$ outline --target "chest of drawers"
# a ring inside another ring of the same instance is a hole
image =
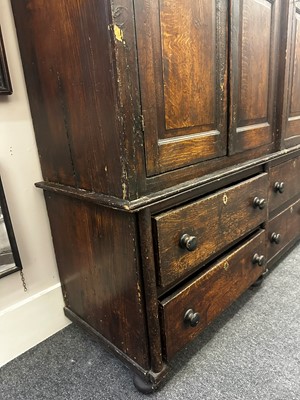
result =
[[[300,74],[299,63],[300,39],[298,2],[271,0],[188,0],[62,0],[58,2],[43,0],[11,0],[44,180],[35,184],[44,191],[64,298],[66,315],[94,334],[134,371],[134,383],[140,391],[149,392],[158,386],[167,373],[171,358],[249,287],[262,277],[299,238],[300,161]]]
[[[216,261],[205,269],[190,282],[183,286],[174,294],[164,299],[160,302],[164,343],[164,351],[167,360],[172,358],[177,351],[191,340],[197,335],[215,318],[257,280],[262,274],[264,270],[266,249],[265,231],[263,230],[257,233]]]

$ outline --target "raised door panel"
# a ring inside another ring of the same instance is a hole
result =
[[[279,2],[275,0],[240,0],[232,2],[231,11],[231,55],[230,59],[231,69],[231,78],[230,82],[231,94],[230,133],[230,153],[232,154],[266,145],[272,143],[274,138],[274,116],[273,112],[275,99],[276,57],[278,45]]]
[[[288,35],[287,36],[287,51],[288,57],[286,67],[285,94],[286,98],[283,127],[283,133],[285,145],[288,147],[298,144],[300,141],[300,1],[290,2]]]
[[[218,157],[226,154],[227,148],[226,132],[227,128],[226,103],[227,71],[227,1],[215,0],[211,1],[193,0],[136,0],[135,4],[142,110],[144,129],[147,175],[150,176]]]

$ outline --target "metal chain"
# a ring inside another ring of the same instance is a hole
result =
[[[24,292],[27,292],[27,287],[24,275],[23,270],[20,270],[20,275],[24,290]]]

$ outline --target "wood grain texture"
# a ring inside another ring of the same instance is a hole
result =
[[[227,188],[190,204],[154,217],[154,222],[157,233],[157,249],[159,284],[164,287],[173,283],[185,276],[199,265],[236,240],[257,227],[267,218],[266,207],[262,210],[253,208],[253,199],[257,197],[267,199],[268,178],[267,174],[263,174]],[[196,250],[190,252],[180,246],[180,239],[184,233],[196,237],[198,244]]]
[[[253,264],[252,259],[255,253],[265,256],[265,232],[263,231],[256,235],[250,240],[218,261],[210,268],[203,272],[190,283],[183,287],[174,295],[162,301],[161,306],[162,320],[164,325],[165,355],[166,359],[170,360],[178,350],[188,343],[193,339],[223,311],[245,291],[262,273],[265,268]],[[184,322],[184,315],[189,308],[200,314],[200,322],[196,327],[192,327]]]
[[[293,59],[293,63],[291,89],[290,117],[295,117],[295,116],[299,117],[300,111],[300,89],[299,91],[300,85],[300,15],[295,11],[295,17],[294,24],[295,22],[294,30],[295,38]]]
[[[275,133],[274,109],[275,105],[278,68],[277,64],[279,45],[279,30],[280,4],[278,0],[273,1],[265,0],[240,0],[231,3],[231,33],[230,80],[231,84],[230,144],[230,154],[260,147],[273,142]]]
[[[299,6],[295,3],[290,2],[289,7],[288,25],[283,28],[287,30],[286,36],[286,41],[284,49],[287,54],[287,59],[282,61],[283,67],[285,71],[285,75],[283,91],[284,96],[282,120],[280,122],[282,129],[283,145],[286,147],[290,147],[300,143],[300,69],[299,65],[300,61],[300,13]]]
[[[214,79],[216,90],[213,95],[215,126],[205,125],[179,129],[165,130],[162,53],[161,41],[162,27],[159,23],[160,5],[159,1],[144,1],[119,0],[111,5],[111,1],[82,0],[62,1],[59,5],[43,0],[12,0],[13,7],[29,95],[44,179],[51,182],[127,200],[134,200],[144,195],[170,187],[236,164],[268,154],[274,150],[273,144],[268,143],[268,134],[261,132],[259,138],[261,147],[252,149],[251,143],[257,142],[258,135],[246,132],[250,149],[242,155],[225,157],[227,150],[227,49],[228,45],[227,10],[227,1],[207,2],[206,6],[199,1],[191,3],[187,2],[185,11],[199,8],[206,16],[212,9],[210,18],[203,22],[201,15],[196,18],[196,33],[202,37],[204,33],[213,31],[215,36],[205,41],[205,46],[216,49],[215,54],[207,54],[207,64],[214,60]],[[144,117],[151,112],[155,113],[145,121],[145,149],[141,130],[142,124],[137,62],[144,71],[147,82],[146,88],[141,80],[143,105],[149,100],[149,107],[144,107]],[[144,156],[151,165],[155,175],[147,176]],[[162,121],[162,136],[156,136],[156,121]],[[135,21],[139,44],[137,55],[135,41]],[[114,29],[118,30],[124,39],[117,40]],[[197,65],[203,63],[201,58],[193,63]],[[136,13],[136,22],[133,17],[133,5]],[[51,16],[51,25],[47,22]]]
[[[243,0],[243,9],[241,19],[241,50],[240,81],[239,123],[240,126],[252,123],[264,122],[267,120],[268,108],[270,57],[270,46],[272,13],[272,6],[270,2],[266,0],[261,1],[253,0]]]
[[[267,246],[268,262],[272,262],[273,257],[284,250],[284,248],[297,239],[300,235],[300,200],[294,203],[275,217],[268,222]],[[280,243],[272,242],[271,237],[273,233],[280,234]]]
[[[299,153],[290,148],[274,154],[274,110],[278,113],[277,137],[285,120],[285,146],[292,146],[300,138],[299,51],[299,9],[291,2],[276,0],[21,0],[11,0],[15,18],[44,179],[38,186],[44,189],[63,292],[69,316],[97,335],[140,375],[155,384],[164,378],[167,362],[258,278],[264,269],[252,263],[253,254],[265,255],[267,245],[272,262],[300,235],[300,214]],[[194,330],[182,321],[188,307],[201,314],[200,323]],[[179,245],[182,234],[195,235],[199,243],[191,253]],[[283,242],[276,248],[269,243],[272,230],[283,233]],[[253,208],[253,198],[268,199],[271,207]],[[274,182],[285,180],[284,194],[274,194]]]
[[[115,64],[116,73],[117,109],[116,113],[117,121],[117,131],[119,135],[119,143],[121,156],[122,170],[121,180],[122,192],[122,198],[133,199],[138,198],[145,188],[145,179],[146,173],[145,168],[144,149],[141,112],[139,79],[138,70],[138,61],[136,43],[134,12],[134,5],[132,0],[115,0],[111,2],[112,25],[110,28],[113,44],[111,56]],[[114,149],[107,149],[106,152],[116,163]],[[119,41],[118,33],[123,37]]]
[[[224,155],[227,150],[226,122],[227,60],[227,2],[216,0],[209,2],[186,0],[182,1],[154,0],[135,1],[135,9],[142,107],[144,122],[147,174],[151,176]],[[185,159],[181,156],[183,150]]]
[[[162,170],[170,170],[175,169],[181,166],[185,166],[188,159],[193,159],[199,161],[197,162],[206,161],[216,158],[216,154],[222,154],[224,147],[219,131],[210,131],[205,134],[198,134],[181,137],[174,139],[158,140],[159,148],[159,153],[161,160],[161,166]]]
[[[55,194],[46,192],[45,196],[49,215],[54,245],[66,306],[117,347],[129,357],[145,369],[149,369],[148,346],[142,284],[140,275],[139,254],[136,240],[137,230],[135,215],[113,210]]]
[[[122,178],[122,164],[119,134],[117,128],[118,116],[117,112],[116,73],[113,58],[113,45],[109,28],[111,23],[110,2],[106,0],[102,2],[94,0],[62,0],[58,2],[43,0],[12,0],[13,7],[29,97],[44,179],[50,181],[111,194],[123,197]]]
[[[234,171],[242,165],[246,167],[251,164],[253,166],[261,164],[275,156],[274,151],[275,150],[274,143],[235,154],[229,157],[220,157],[173,170],[151,177],[147,177],[144,195],[158,191],[165,191],[168,189],[172,191],[180,190],[180,188],[187,188],[197,182],[205,181],[209,179],[231,170]]]
[[[151,216],[149,208],[144,209],[138,215],[138,221],[140,236],[140,246],[141,258],[143,266],[143,282],[145,290],[144,290],[147,318],[147,324],[149,336],[149,348],[151,364],[151,370],[155,373],[159,373],[164,368],[162,357],[161,336],[160,334],[161,330],[158,315],[158,310],[157,289],[156,282],[155,263],[153,249],[153,238],[151,226]]]
[[[300,181],[299,177],[300,165],[300,157],[289,160],[274,167],[270,168],[269,175],[269,192],[268,196],[269,202],[269,210],[270,212],[274,210],[282,205],[286,202],[295,197],[300,191]],[[275,190],[274,186],[276,182],[284,182],[284,191],[285,192],[281,193]]]
[[[214,24],[210,23],[213,13],[214,1],[204,3],[198,0],[160,0],[161,41],[162,45],[162,59],[164,90],[165,110],[165,122],[167,130],[194,126],[213,125],[215,118],[214,114],[215,108],[214,104],[215,96],[215,74],[216,56],[214,46],[216,33]]]

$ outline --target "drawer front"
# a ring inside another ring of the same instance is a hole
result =
[[[300,236],[300,200],[299,200],[293,204],[275,217],[271,219],[268,225],[268,235],[267,246],[268,262],[281,250],[287,245],[298,237]]]
[[[159,275],[159,286],[164,287],[179,279],[219,251],[257,227],[266,220],[266,207],[262,208],[256,207],[252,204],[255,198],[262,200],[267,198],[268,182],[267,174],[263,174],[225,189],[191,204],[160,215],[154,218],[157,235],[157,246]],[[185,248],[190,244],[192,251]],[[188,238],[189,242],[183,241],[184,238]]]
[[[250,285],[254,283],[263,272],[265,267],[253,262],[253,258],[256,254],[260,256],[265,254],[265,231],[262,230],[248,241],[219,261],[208,270],[202,273],[191,283],[184,287],[181,291],[161,302],[160,306],[161,308],[165,350],[165,355],[168,360],[181,348],[194,338],[215,318],[245,291]],[[199,321],[195,326],[198,319]]]
[[[296,158],[288,161],[271,168],[269,174],[270,178],[269,195],[269,210],[272,211],[287,201],[291,199],[299,193],[300,193],[300,181],[299,177],[300,165],[300,157]]]

